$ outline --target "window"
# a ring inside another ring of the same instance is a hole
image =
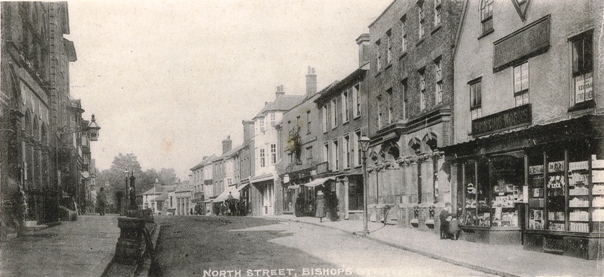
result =
[[[322,123],[323,133],[327,132],[327,127],[329,118],[328,113],[328,109],[327,105],[324,105],[322,108],[322,119],[323,117]]]
[[[307,134],[310,134],[311,132],[311,116],[310,111],[307,111],[306,115],[307,127]]]
[[[404,79],[401,83],[401,89],[403,101],[402,109],[402,113],[403,119],[406,119],[407,118],[408,108],[408,100],[407,83],[407,79]]]
[[[515,101],[515,106],[520,106],[529,103],[529,78],[528,61],[522,64],[514,67],[513,70],[514,93]]]
[[[333,149],[332,147],[333,154],[332,158],[333,160],[332,167],[335,171],[339,170],[339,147],[338,140],[336,139],[334,140],[333,141]]]
[[[260,118],[259,121],[260,127],[260,131],[262,132],[266,131],[265,130],[264,118]]]
[[[227,178],[227,182],[228,186],[232,185],[232,179],[231,178]]]
[[[260,167],[264,167],[266,166],[265,159],[265,149],[261,148],[260,150],[259,148],[260,163]]]
[[[329,160],[329,153],[330,155],[329,148],[329,143],[326,142],[324,145],[323,150],[323,161],[328,162],[329,162],[330,158]]]
[[[425,14],[423,6],[423,3],[419,2],[421,3],[418,3],[418,25],[419,39],[421,39],[423,38],[425,33],[424,30],[424,26]]]
[[[276,164],[277,160],[277,153],[276,144],[272,144],[270,145],[271,157],[271,162],[272,164]]]
[[[481,7],[481,15],[482,33],[485,34],[491,32],[493,29],[493,0],[482,0]]]
[[[434,3],[434,25],[436,26],[440,24],[441,22],[441,14],[442,10],[441,5],[441,0],[435,0]]]
[[[376,43],[376,68],[378,71],[381,70],[381,60],[380,47],[380,43],[379,39]]]
[[[361,165],[362,165],[362,152],[361,154],[362,149],[360,147],[359,141],[361,137],[361,131],[359,130],[355,132],[354,141],[354,152],[356,156],[355,155],[356,166]]]
[[[387,103],[388,107],[387,114],[387,123],[390,124],[393,122],[393,101],[392,88],[389,88],[387,91]]]
[[[275,113],[270,113],[270,116],[271,126],[275,126],[276,122],[275,115]]]
[[[306,159],[311,160],[313,158],[312,147],[313,146],[309,146],[307,147],[306,148]]]
[[[381,95],[378,95],[376,100],[377,114],[377,120],[378,130],[382,128],[382,121],[381,104]]]
[[[355,117],[357,117],[361,116],[361,97],[360,84],[356,84],[352,89],[353,99],[353,113]]]
[[[331,119],[332,129],[336,128],[338,124],[337,119],[337,98],[333,98],[331,102],[331,110],[330,115],[331,113]]]
[[[407,48],[407,29],[406,31],[407,26],[407,22],[406,15],[404,15],[401,19],[402,26],[401,29],[401,35],[402,39],[401,46],[401,52],[406,52]]]
[[[343,152],[344,156],[343,163],[343,168],[349,168],[350,166],[350,159],[351,161],[350,154],[351,156],[350,149],[350,137],[347,135],[345,135],[343,141]]]
[[[469,83],[470,87],[470,103],[471,119],[475,119],[481,117],[481,79],[479,79]]]
[[[442,103],[442,90],[443,86],[442,77],[442,70],[441,61],[440,57],[434,61],[435,67],[435,75],[436,79],[435,90],[435,103],[438,104]]]
[[[345,90],[342,94],[341,105],[342,103],[342,121],[344,122],[348,122],[349,120],[349,116],[348,97],[348,90]]]
[[[577,37],[572,40],[572,68],[573,88],[573,92],[571,95],[571,105],[587,101],[593,100],[593,48],[592,31],[590,31]]]
[[[391,30],[388,30],[387,33],[387,64],[390,64],[392,61],[392,51],[391,34]]]
[[[425,75],[425,71],[426,70],[422,69],[419,71],[420,87],[420,111],[422,111],[426,109],[426,101],[425,92],[426,86]]]

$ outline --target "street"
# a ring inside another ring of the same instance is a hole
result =
[[[161,233],[156,250],[156,264],[150,273],[154,276],[485,276],[486,274],[412,253],[332,229],[295,222],[287,222],[247,217],[166,216],[157,216],[155,221],[161,224]]]

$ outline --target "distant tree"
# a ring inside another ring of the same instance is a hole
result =
[[[126,183],[126,170],[129,178],[132,173],[137,178],[142,175],[142,170],[136,156],[131,153],[124,155],[120,152],[114,159],[110,168],[100,172],[97,177],[97,181],[102,185],[109,184],[106,193],[108,197],[108,203],[117,204],[115,197],[117,191],[124,191]]]
[[[164,185],[173,185],[177,182],[178,178],[175,169],[171,168],[162,168],[159,173],[159,182]]]
[[[110,168],[102,171],[97,170],[97,184],[104,186],[106,183],[110,185],[106,189],[107,200],[109,204],[117,204],[117,196],[119,191],[125,191],[126,178],[125,171],[128,170],[128,178],[132,172],[136,180],[135,182],[137,194],[140,194],[152,188],[156,180],[163,185],[173,185],[177,180],[176,171],[172,168],[163,168],[159,171],[152,169],[148,169],[143,172],[136,156],[133,153],[125,154],[120,153],[114,159]]]

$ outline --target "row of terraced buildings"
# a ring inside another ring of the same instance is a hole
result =
[[[208,213],[216,213],[213,203],[233,197],[246,202],[246,214],[261,215],[292,213],[298,216],[314,216],[314,196],[320,190],[325,193],[327,216],[333,220],[353,220],[362,218],[364,205],[368,205],[369,219],[437,233],[440,223],[437,215],[449,201],[461,225],[463,239],[490,244],[522,244],[526,249],[594,259],[601,257],[604,227],[604,161],[603,126],[604,96],[600,78],[603,3],[595,0],[564,2],[541,0],[395,0],[369,27],[369,33],[357,37],[359,66],[344,78],[318,91],[314,68],[308,68],[306,93],[298,96],[285,95],[281,86],[277,88],[275,101],[267,104],[252,120],[244,120],[244,143],[232,150],[227,139],[222,156],[208,157],[192,169],[192,184],[197,184],[198,199]],[[363,178],[360,137],[370,138],[367,162],[367,179]],[[363,203],[365,186],[368,202]]]

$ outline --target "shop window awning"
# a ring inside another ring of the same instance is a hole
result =
[[[87,171],[82,171],[80,172],[82,177],[85,179],[89,178],[90,176],[89,172]]]
[[[249,183],[245,183],[247,184],[239,185],[241,186],[237,187],[237,192],[240,193],[238,192],[242,190],[249,185]]]
[[[210,203],[214,201],[214,199],[210,199],[203,201],[203,203]]]
[[[322,185],[326,182],[330,180],[335,180],[335,177],[328,177],[324,178],[319,178],[312,181],[308,183],[304,184],[304,186],[311,187],[315,187],[321,185]]]
[[[272,173],[267,173],[269,174],[258,175],[260,176],[255,176],[251,178],[250,179],[250,183],[256,183],[266,181],[273,180],[274,178]]]
[[[239,190],[235,187],[237,186],[229,186],[217,197],[215,198],[213,202],[215,203],[222,202],[228,199],[229,193],[231,193],[232,197],[235,199],[239,199],[239,194],[240,196]]]

